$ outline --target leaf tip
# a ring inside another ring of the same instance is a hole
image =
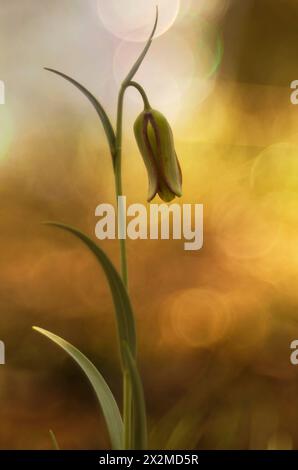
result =
[[[40,333],[42,333],[44,330],[43,329],[36,326],[32,326],[32,329],[37,332]]]
[[[152,34],[152,38],[153,38],[156,31],[159,18],[159,7],[160,6],[156,5],[156,15],[155,22]]]
[[[64,225],[61,223],[53,221],[43,221],[42,220],[41,225],[50,226],[59,226],[63,227]]]
[[[52,443],[54,450],[60,450],[55,434],[52,429],[49,429],[49,433]]]

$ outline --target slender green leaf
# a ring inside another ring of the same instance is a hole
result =
[[[104,271],[108,281],[112,295],[115,309],[118,330],[120,345],[122,360],[124,359],[124,354],[122,345],[124,341],[128,343],[133,356],[136,354],[136,335],[134,317],[130,300],[126,289],[119,274],[103,250],[91,239],[87,235],[76,229],[67,225],[54,222],[46,222],[46,224],[52,226],[68,231],[80,239],[91,251],[99,262]]]
[[[102,106],[99,102],[85,87],[75,80],[65,74],[54,69],[45,67],[45,70],[49,71],[58,75],[70,82],[84,94],[94,107],[103,125],[108,141],[110,149],[111,154],[114,160],[115,150],[115,144],[116,140],[114,131],[112,125],[106,112]]]
[[[81,368],[89,380],[96,394],[98,400],[101,406],[111,441],[112,447],[115,450],[121,450],[123,446],[123,423],[118,406],[108,385],[100,373],[87,357],[81,353],[78,349],[58,336],[46,330],[34,326],[33,329],[52,341],[65,351]]]
[[[143,61],[150,47],[157,27],[158,21],[158,7],[156,7],[156,16],[154,26],[150,36],[145,46],[145,47],[139,57],[135,63],[123,83],[127,83],[131,81],[137,72]]]
[[[145,401],[142,383],[137,367],[136,362],[132,355],[129,347],[126,342],[123,346],[125,357],[125,364],[128,375],[130,380],[132,391],[133,412],[134,424],[133,428],[134,430],[134,437],[133,448],[137,450],[143,450],[147,448],[147,427],[146,410]]]
[[[56,450],[60,450],[60,448],[54,432],[50,429],[49,432],[52,443],[53,449]]]

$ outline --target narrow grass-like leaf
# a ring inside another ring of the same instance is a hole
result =
[[[154,26],[150,36],[145,46],[145,47],[139,57],[135,63],[123,83],[127,83],[131,81],[137,72],[143,61],[150,47],[157,27],[158,21],[158,7],[156,7],[156,16]]]
[[[60,450],[60,448],[54,432],[50,429],[49,432],[52,443],[53,449],[56,450]]]
[[[49,71],[58,75],[67,80],[77,88],[84,94],[94,107],[103,125],[109,144],[111,154],[113,158],[113,162],[114,164],[115,148],[115,144],[116,140],[114,131],[112,125],[108,116],[102,105],[99,102],[94,96],[93,94],[77,81],[63,73],[51,68],[45,67],[45,70]]]
[[[131,353],[126,342],[123,346],[125,357],[125,363],[126,369],[128,373],[131,385],[132,391],[133,412],[133,416],[134,422],[133,421],[134,436],[133,449],[138,450],[145,450],[147,447],[147,443],[148,439],[147,434],[147,427],[146,410],[145,401],[142,383],[137,367],[136,362]]]
[[[108,430],[113,450],[121,450],[123,447],[123,423],[118,406],[110,389],[103,377],[97,369],[86,356],[81,353],[78,349],[60,337],[46,330],[34,326],[33,329],[52,341],[65,351],[81,368],[89,380],[96,394],[98,400],[101,406],[102,410]]]
[[[80,239],[91,251],[99,262],[104,271],[108,281],[112,295],[115,309],[119,338],[122,360],[124,360],[123,342],[128,343],[132,354],[135,358],[136,352],[136,335],[134,317],[130,300],[127,291],[119,274],[103,250],[91,239],[87,235],[72,227],[67,225],[55,222],[46,222],[46,225],[53,226],[68,231]]]

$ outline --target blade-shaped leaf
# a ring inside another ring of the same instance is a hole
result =
[[[108,116],[106,112],[102,106],[96,98],[82,85],[78,82],[72,78],[63,73],[51,68],[45,67],[45,70],[49,71],[58,75],[67,80],[77,88],[84,94],[94,107],[103,125],[109,144],[111,154],[114,160],[115,150],[115,142],[116,140],[114,131]]]
[[[133,449],[139,450],[143,450],[147,448],[147,427],[146,410],[145,401],[142,383],[137,367],[136,362],[131,353],[126,342],[123,346],[125,357],[125,364],[127,372],[128,372],[132,390],[133,413],[134,423],[134,436]]]
[[[121,450],[123,447],[123,423],[118,406],[108,385],[100,373],[87,357],[80,352],[77,348],[58,336],[46,330],[36,327],[32,328],[55,343],[72,357],[72,358],[81,368],[89,380],[95,392],[101,406],[111,441],[112,447],[115,450]]]
[[[53,226],[68,231],[80,239],[91,251],[96,257],[104,271],[108,281],[112,295],[115,309],[119,336],[122,359],[124,359],[124,354],[122,346],[123,342],[127,342],[134,357],[136,353],[136,335],[134,317],[130,300],[126,289],[119,274],[103,250],[91,239],[87,235],[76,229],[67,225],[54,222],[46,222],[46,225]]]
[[[135,63],[123,83],[127,83],[131,81],[137,72],[143,61],[150,47],[157,27],[158,21],[158,7],[156,7],[156,16],[154,26],[150,36],[145,46],[145,47],[139,57]]]
[[[60,448],[54,432],[50,429],[49,432],[52,443],[53,449],[56,450],[60,450]]]

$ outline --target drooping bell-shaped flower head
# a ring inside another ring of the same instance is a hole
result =
[[[159,112],[150,108],[146,108],[137,119],[134,126],[134,131],[137,143],[147,169],[149,182],[148,203],[158,194],[163,201],[169,202],[176,197],[181,197],[182,193],[182,176],[174,145],[174,140],[172,130],[166,118]]]

